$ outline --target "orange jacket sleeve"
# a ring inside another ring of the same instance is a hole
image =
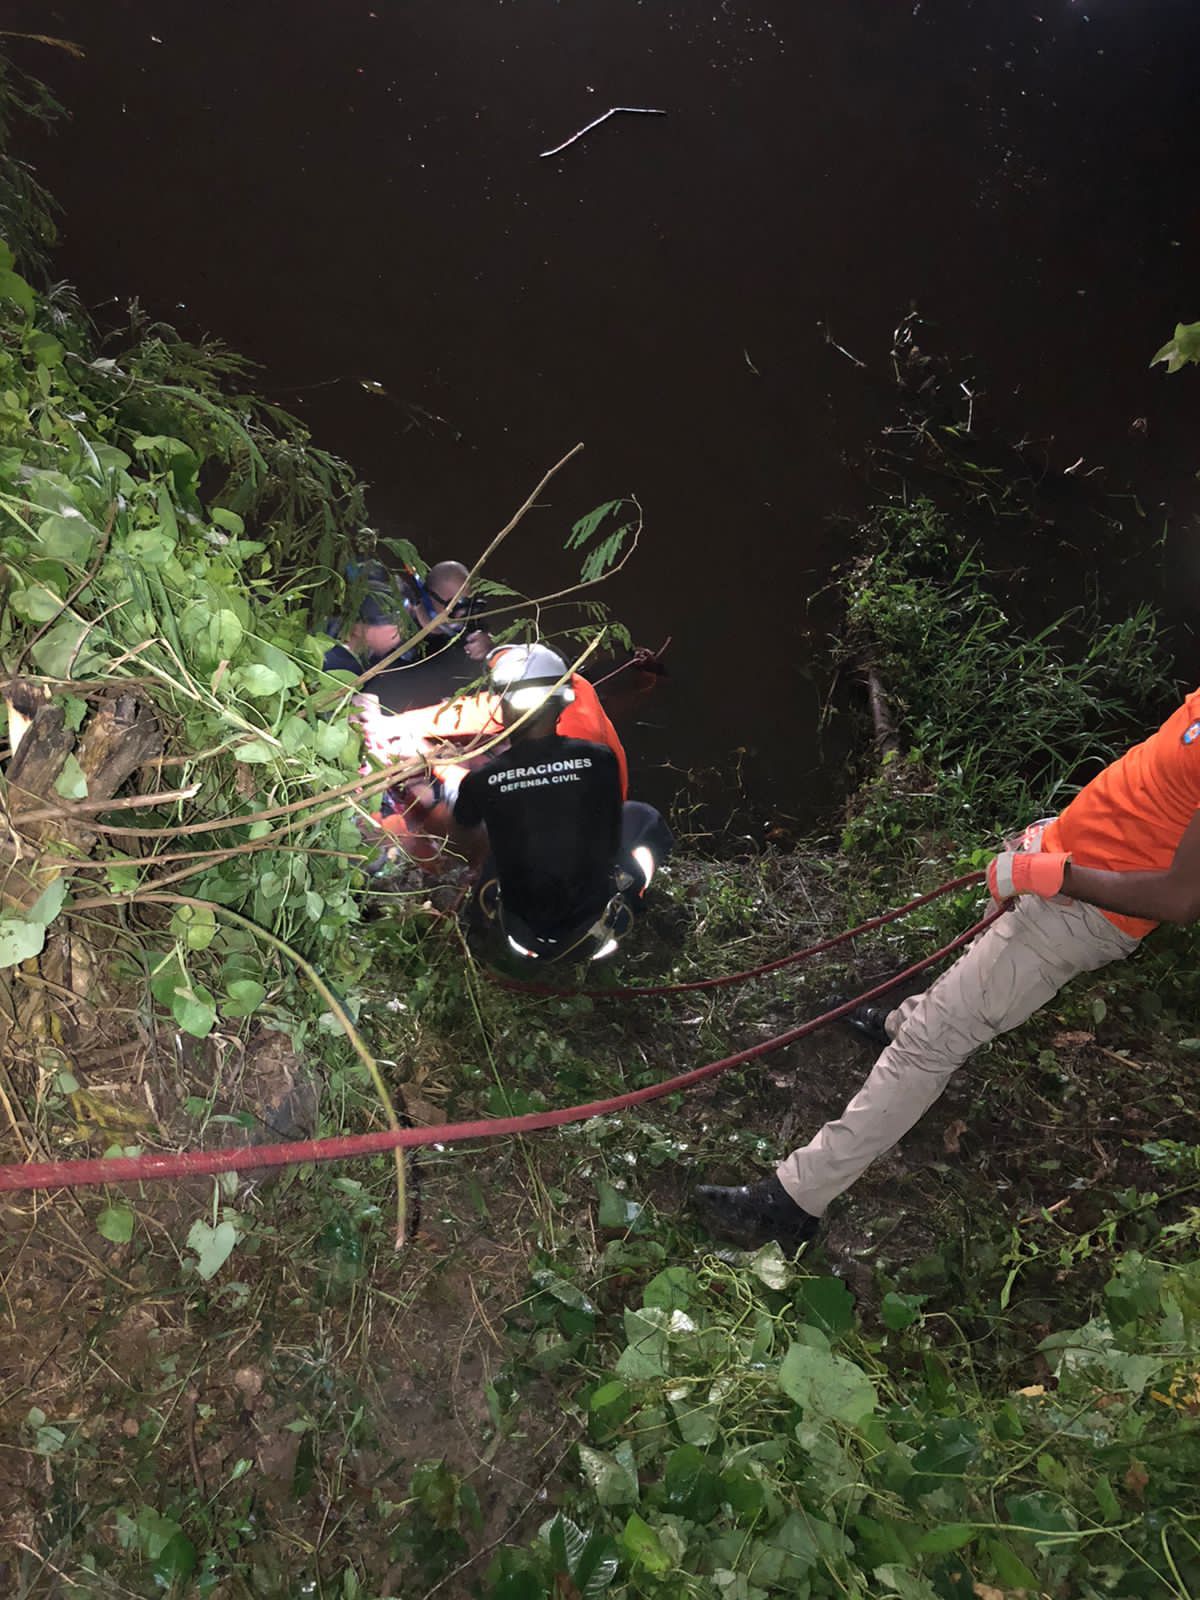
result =
[[[603,707],[594,686],[579,674],[572,674],[571,685],[576,697],[557,718],[556,730],[561,736],[583,740],[608,746],[616,756],[619,769],[622,801],[628,798],[628,767],[625,753],[615,729]]]

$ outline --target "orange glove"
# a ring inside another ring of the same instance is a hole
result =
[[[1071,859],[1068,853],[1038,852],[1004,852],[995,857],[987,869],[988,889],[995,900],[1002,902],[1021,894],[1034,894],[1048,899],[1062,893],[1065,871]]]

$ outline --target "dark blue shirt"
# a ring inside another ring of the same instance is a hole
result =
[[[337,642],[324,655],[323,666],[325,671],[347,671],[357,676],[366,670],[364,664],[345,644]]]

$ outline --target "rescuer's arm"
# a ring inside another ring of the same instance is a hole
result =
[[[1104,910],[1157,922],[1188,923],[1200,918],[1200,812],[1196,813],[1183,835],[1171,865],[1163,871],[1121,872],[1076,866],[1067,855],[1005,853],[995,858],[988,871],[989,888],[997,899],[1006,899],[1016,894],[1029,893],[1050,896],[1061,893]]]
[[[1160,872],[1117,872],[1067,865],[1062,892],[1105,910],[1167,923],[1189,923],[1200,918],[1200,815],[1198,811],[1185,831],[1170,867]]]

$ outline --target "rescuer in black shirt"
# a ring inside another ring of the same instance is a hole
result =
[[[511,948],[524,957],[546,960],[609,955],[628,926],[654,871],[670,850],[673,837],[657,810],[641,802],[622,802],[620,769],[608,746],[558,735],[554,725],[572,695],[566,663],[543,645],[505,650],[499,659],[506,679],[498,683],[503,721],[510,732],[510,748],[462,780],[453,809],[454,821],[465,828],[486,825],[491,851],[478,888],[484,911],[497,916]]]

